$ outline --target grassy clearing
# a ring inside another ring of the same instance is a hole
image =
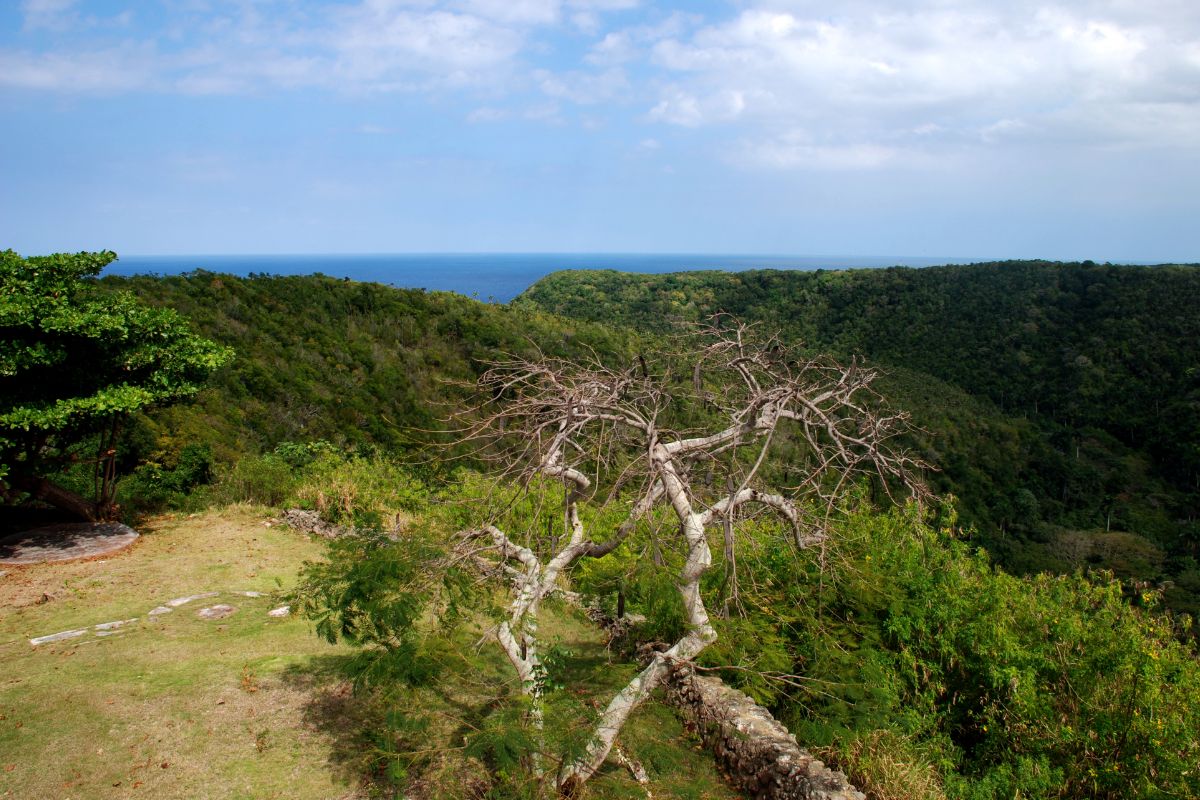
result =
[[[233,595],[234,590],[270,592],[290,582],[300,561],[320,555],[320,545],[283,527],[266,528],[262,511],[235,508],[190,519],[159,519],[144,527],[145,535],[132,548],[104,559],[11,569],[0,581],[0,661],[3,665],[0,704],[0,796],[18,798],[108,798],[145,796],[159,798],[333,798],[353,796],[356,777],[330,768],[331,736],[312,723],[312,687],[295,680],[293,672],[337,651],[311,635],[304,620],[267,618],[273,598]],[[134,616],[140,621],[107,638],[85,637],[34,648],[28,638]],[[194,601],[151,622],[146,612],[173,597],[218,590],[220,597]],[[201,621],[195,611],[216,601],[235,605],[239,612],[221,621]]]
[[[282,526],[266,527],[266,509],[233,507],[190,517],[162,517],[142,526],[145,535],[130,549],[99,560],[9,568],[0,580],[0,798],[317,798],[335,800],[392,795],[395,788],[378,783],[378,742],[372,736],[388,709],[350,692],[342,671],[349,652],[317,639],[304,619],[270,619],[265,613],[279,601],[268,594],[290,587],[302,561],[321,557],[322,544]],[[487,642],[482,648],[464,648],[464,660],[439,687],[414,690],[405,709],[431,721],[412,747],[411,769],[398,784],[406,797],[462,798],[486,786],[484,765],[462,754],[463,736],[484,725],[516,688],[496,647]],[[625,749],[649,769],[655,798],[722,798],[734,797],[669,710],[653,704],[641,710],[623,737]],[[565,609],[551,609],[544,624],[545,634],[563,644],[562,668],[568,687],[592,682],[593,690],[571,698],[582,709],[579,724],[627,678],[634,667],[611,663],[600,633]],[[645,798],[625,769],[610,763],[591,785],[593,798]],[[31,648],[28,638],[137,616],[140,621],[104,639],[91,632],[77,639]],[[208,591],[222,592],[217,598],[194,601],[154,620],[146,612],[172,598]],[[239,607],[238,613],[219,621],[200,620],[195,612],[218,601]],[[235,594],[241,590],[268,593],[258,599]]]

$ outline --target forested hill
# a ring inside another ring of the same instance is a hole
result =
[[[235,361],[217,373],[194,405],[170,407],[142,420],[130,458],[155,454],[170,463],[185,442],[209,445],[219,462],[228,462],[290,442],[324,440],[347,447],[376,446],[394,451],[408,448],[424,429],[437,428],[466,393],[485,362],[518,353],[528,355],[534,346],[553,354],[577,358],[592,353],[628,359],[629,335],[591,323],[567,321],[535,310],[489,305],[449,292],[429,292],[341,280],[320,275],[236,277],[200,271],[172,277],[105,278],[101,283],[106,288],[133,291],[142,301],[179,310],[198,333],[235,349]]]
[[[762,322],[816,348],[865,355],[878,362],[924,371],[992,400],[1005,412],[1043,416],[1077,429],[1100,428],[1130,445],[1151,447],[1162,467],[1179,485],[1200,489],[1200,266],[1129,267],[1089,263],[1007,262],[962,266],[802,272],[791,271],[705,272],[647,275],[610,272],[565,272],[547,276],[516,302],[581,319],[621,323],[644,329],[662,329],[677,321],[696,321],[719,310]]]
[[[542,279],[513,304],[658,332],[724,310],[821,350],[864,356],[893,373],[885,390],[931,432],[928,455],[941,468],[940,489],[956,493],[993,554],[1016,571],[1094,566],[1113,568],[1128,578],[1167,581],[1169,601],[1195,612],[1200,586],[1200,265],[1141,267],[1037,261],[938,267],[801,272],[792,271],[700,272],[652,275],[596,271],[560,272]]]

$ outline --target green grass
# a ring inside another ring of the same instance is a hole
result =
[[[313,634],[305,619],[266,617],[278,598],[240,596],[235,591],[279,592],[290,587],[302,561],[321,557],[322,544],[282,526],[266,527],[267,510],[235,507],[188,517],[164,517],[143,525],[144,536],[131,548],[103,559],[7,569],[0,581],[0,798],[265,798],[464,797],[470,785],[485,786],[486,768],[463,755],[463,737],[484,724],[517,689],[495,643],[456,649],[464,654],[438,686],[410,691],[405,710],[428,720],[407,775],[394,786],[379,781],[377,737],[386,708],[368,695],[354,695],[343,675],[349,649],[328,645]],[[658,798],[734,798],[669,709],[651,703],[637,713],[621,739],[627,753],[646,764]],[[547,640],[560,642],[565,685],[590,687],[569,697],[582,722],[632,674],[634,666],[611,662],[601,633],[571,611],[551,605],[542,627]],[[645,798],[625,769],[610,762],[590,785],[590,797]],[[86,636],[33,648],[29,638],[134,616],[140,621],[109,637]],[[146,612],[169,599],[207,591],[221,591],[217,598],[194,601],[152,621]],[[195,616],[200,608],[221,601],[240,610],[222,621],[204,621]],[[466,629],[462,635],[475,643],[481,631]]]
[[[264,528],[265,514],[248,509],[232,509],[188,519],[162,519],[146,527],[146,535],[127,551],[99,560],[11,569],[0,583],[0,660],[4,675],[0,698],[0,796],[18,798],[100,798],[137,796],[171,798],[335,798],[353,795],[357,778],[329,768],[330,739],[310,724],[311,687],[299,685],[289,674],[336,650],[310,634],[305,620],[267,618],[275,600],[234,595],[232,591],[272,591],[290,582],[300,561],[320,555],[320,545],[283,527]],[[136,616],[139,622],[107,638],[87,636],[32,648],[30,637]],[[194,601],[151,622],[146,612],[173,597],[218,590],[220,597]],[[232,604],[240,611],[223,621],[205,621],[195,616],[200,607],[217,602]]]

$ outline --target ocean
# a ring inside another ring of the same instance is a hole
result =
[[[935,258],[687,254],[525,254],[501,253],[497,254],[364,254],[298,255],[144,255],[124,256],[104,270],[104,274],[123,275],[146,274],[174,275],[199,269],[242,276],[254,273],[284,275],[321,273],[333,277],[388,284],[399,287],[451,291],[490,302],[507,303],[543,276],[564,269],[608,269],[631,272],[658,273],[698,270],[790,269],[795,270],[870,268],[893,266],[919,267],[950,263],[968,263],[963,259]]]

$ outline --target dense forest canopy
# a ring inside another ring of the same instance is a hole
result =
[[[914,443],[924,459],[941,470],[930,477],[937,491],[956,496],[962,520],[998,560],[1016,573],[1106,568],[1125,579],[1163,584],[1170,606],[1195,613],[1200,607],[1200,531],[1195,484],[1200,435],[1200,316],[1191,311],[1200,290],[1200,268],[1020,262],[921,269],[649,275],[578,271],[549,276],[508,307],[480,303],[454,294],[401,289],[325,277],[230,276],[199,272],[170,277],[106,278],[100,284],[106,290],[130,290],[146,303],[177,309],[199,333],[234,348],[238,355],[193,406],[168,409],[141,419],[122,467],[170,471],[205,447],[216,463],[232,463],[242,455],[269,451],[281,443],[324,440],[343,447],[375,447],[412,454],[425,445],[491,358],[533,350],[570,357],[593,352],[607,358],[632,359],[652,340],[723,309],[820,350],[862,355],[884,370],[879,389],[895,406],[910,411],[922,430]]]
[[[879,389],[895,406],[913,413],[921,457],[941,470],[930,477],[937,491],[956,496],[962,520],[1001,563],[1016,573],[1104,568],[1127,580],[1163,584],[1170,607],[1200,612],[1200,528],[1195,474],[1200,443],[1200,316],[1192,312],[1200,291],[1200,268],[1016,262],[968,266],[828,272],[708,272],[653,275],[576,271],[549,276],[508,307],[477,302],[454,294],[401,289],[325,277],[231,276],[200,272],[170,277],[105,278],[102,288],[133,291],[143,302],[177,309],[200,334],[235,348],[238,355],[193,406],[168,409],[141,419],[122,467],[148,474],[195,462],[197,445],[222,464],[290,442],[325,440],[343,447],[375,447],[413,454],[425,445],[491,358],[540,350],[567,358],[593,352],[606,358],[633,359],[646,343],[723,309],[817,349],[863,356],[884,370]]]
[[[935,268],[799,272],[791,271],[706,272],[648,275],[608,272],[559,272],[535,284],[519,301],[575,318],[620,322],[639,328],[660,329],[674,321],[695,321],[718,310],[762,321],[815,348],[867,355],[876,361],[923,371],[990,399],[1005,411],[1039,415],[1076,428],[1099,427],[1133,446],[1150,445],[1166,473],[1186,487],[1200,488],[1200,416],[1196,415],[1200,396],[1200,266],[1129,267],[1089,263],[1006,262]]]
[[[1195,612],[1200,585],[1200,355],[1200,266],[1139,267],[1038,261],[886,270],[702,272],[650,275],[589,271],[554,273],[536,284],[514,303],[586,320],[605,320],[657,332],[722,310],[782,331],[786,339],[843,355],[860,354],[891,372],[890,397],[928,429],[928,459],[943,469],[938,486],[959,496],[967,522],[979,528],[990,551],[1017,572],[1105,566],[1128,578],[1168,581],[1172,604]]]

